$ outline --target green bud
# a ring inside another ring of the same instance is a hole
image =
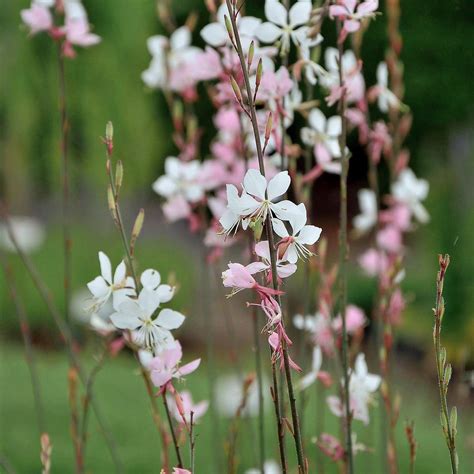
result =
[[[227,31],[229,37],[232,43],[234,43],[234,38],[232,26],[231,22],[227,15],[225,15],[224,18]]]
[[[121,160],[118,160],[117,162],[115,176],[115,187],[116,195],[118,196],[120,189],[122,185],[123,177],[123,165]]]
[[[256,87],[258,88],[261,82],[262,77],[263,73],[263,67],[262,58],[260,58],[258,63],[256,75]]]
[[[448,363],[445,367],[443,378],[443,382],[445,386],[446,390],[452,375],[452,367],[450,363]]]
[[[239,86],[233,76],[231,76],[231,85],[237,100],[241,105],[242,103],[242,95]]]
[[[139,212],[135,220],[135,222],[132,231],[130,242],[130,252],[133,256],[136,242],[141,232],[143,226],[144,220],[144,209],[142,208]]]
[[[253,61],[255,49],[254,41],[252,39],[252,41],[249,47],[247,58],[247,64],[249,70],[251,66]]]
[[[254,237],[257,242],[260,241],[262,235],[263,229],[263,223],[261,219],[262,218],[260,218],[255,221],[251,221],[249,225],[249,227],[253,230],[254,234]]]
[[[111,142],[113,139],[113,125],[111,121],[108,121],[106,125],[106,130],[105,134],[107,142]]]
[[[454,407],[452,407],[450,415],[450,426],[453,439],[456,436],[457,432],[457,409],[454,405]]]

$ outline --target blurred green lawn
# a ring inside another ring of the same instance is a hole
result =
[[[96,398],[115,437],[127,473],[158,473],[160,469],[159,439],[150,416],[150,406],[135,362],[130,356],[122,355],[115,359],[107,361],[105,368],[99,373],[96,383]],[[2,343],[2,355],[0,363],[1,385],[9,389],[1,391],[1,442],[0,453],[21,473],[39,472],[39,442],[28,371],[20,346]],[[399,376],[403,407],[397,429],[397,439],[401,473],[408,473],[408,449],[403,430],[404,421],[411,418],[416,422],[415,433],[419,446],[416,464],[416,474],[443,474],[449,472],[449,460],[438,420],[438,408],[435,398],[437,388],[434,380],[424,384],[410,377]],[[41,382],[45,404],[47,428],[53,443],[52,473],[72,472],[73,454],[69,434],[69,418],[67,396],[67,364],[65,356],[58,352],[39,352],[38,357]],[[213,427],[208,412],[197,427],[196,474],[220,474],[214,463],[215,456],[223,456],[223,442],[226,437],[227,421],[221,420],[219,441],[212,438]],[[114,472],[107,449],[92,415],[87,448],[87,472],[105,473]],[[309,445],[317,427],[322,424],[324,431],[338,435],[337,419],[326,411],[323,420],[318,422],[313,408],[316,404],[313,387],[303,421],[306,433],[307,453],[311,460],[311,473],[315,472],[315,448]],[[460,473],[470,474],[474,467],[472,451],[467,452],[468,435],[472,436],[472,413],[459,406],[459,428],[458,443],[461,462]],[[256,464],[256,448],[251,421],[244,423],[238,442],[239,473]],[[359,422],[354,423],[359,441],[379,450],[380,446],[380,422],[376,408],[371,410],[372,422],[368,429]],[[195,402],[207,397],[206,368],[202,367],[179,386],[180,390],[185,387],[191,389]],[[372,453],[362,453],[357,456],[356,471],[360,473],[383,473],[382,460]],[[267,456],[277,459],[272,411],[268,409],[266,421]],[[88,352],[81,356],[89,369],[93,361],[92,353]],[[337,468],[329,461],[325,461],[326,472],[335,473]],[[231,372],[232,367],[218,366],[218,373]],[[288,435],[288,452],[292,451]],[[189,452],[184,449],[185,460]]]

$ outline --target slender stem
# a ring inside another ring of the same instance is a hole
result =
[[[287,465],[285,449],[284,428],[280,410],[280,404],[278,386],[277,376],[276,369],[276,363],[272,363],[272,380],[273,384],[272,391],[272,397],[274,404],[277,423],[277,430],[279,450],[280,461],[282,469],[282,474],[287,474]],[[272,350],[270,355],[273,355]]]
[[[249,112],[253,130],[260,172],[265,177],[265,169],[262,149],[251,85],[238,30],[236,21],[235,6],[232,5],[231,0],[226,0],[227,7],[230,14],[230,18],[235,41],[236,49],[240,62],[246,89]],[[292,415],[293,431],[299,469],[302,474],[306,473],[306,468],[298,416],[295,399],[288,353],[285,343],[283,341],[283,359],[284,363],[290,407]],[[266,224],[266,233],[269,244],[272,272],[273,288],[278,289],[276,261],[273,234],[270,215],[268,213]]]
[[[259,412],[258,415],[258,425],[259,447],[259,467],[262,474],[264,473],[265,449],[264,420],[264,408],[262,367],[261,360],[261,352],[260,333],[258,321],[258,315],[255,306],[252,306],[252,315],[254,339],[255,351],[255,362],[257,379],[258,401]]]
[[[64,57],[62,53],[60,43],[58,43],[58,62],[59,84],[59,105],[61,136],[62,174],[62,210],[63,232],[64,258],[64,296],[65,300],[64,305],[64,318],[69,322],[69,317],[71,294],[72,260],[72,242],[70,228],[70,194],[69,171],[68,144],[68,137],[69,125],[67,117],[66,92]]]
[[[25,349],[25,358],[29,369],[34,398],[35,410],[37,419],[39,434],[46,432],[43,404],[35,354],[33,349],[31,333],[30,327],[27,314],[21,300],[18,296],[14,278],[13,270],[8,263],[4,254],[0,252],[0,260],[5,276],[5,281],[9,289],[10,295],[15,307],[16,312],[19,322],[21,332]]]
[[[342,130],[340,138],[340,145],[342,165],[340,180],[340,218],[339,241],[339,274],[340,296],[340,310],[342,322],[342,340],[341,359],[343,374],[343,399],[345,411],[344,426],[345,424],[346,457],[347,465],[349,474],[353,474],[353,460],[351,426],[351,416],[349,389],[348,337],[346,323],[347,289],[347,265],[348,257],[347,224],[347,180],[349,165],[349,156],[346,151],[347,129],[347,123],[345,115],[346,104],[344,86],[345,88],[342,65],[343,47],[342,42],[338,42],[338,56],[337,60],[339,75],[339,85],[343,90],[339,104],[339,113],[342,124]],[[341,26],[339,21],[337,21],[338,38],[339,37]]]
[[[83,403],[83,409],[81,426],[80,445],[80,450],[83,460],[85,460],[85,454],[87,442],[88,427],[89,413],[89,409],[92,397],[92,391],[94,383],[98,374],[103,367],[105,362],[108,351],[107,343],[106,343],[88,377],[86,385],[86,391]]]
[[[181,454],[180,450],[174,429],[166,397],[166,393],[164,391],[162,394],[163,403],[165,410],[172,438],[173,443],[175,450],[179,469],[184,467]]]
[[[443,256],[439,255],[439,264],[440,268],[437,277],[436,288],[437,286],[436,303],[434,311],[435,317],[435,323],[433,335],[435,350],[436,362],[441,409],[441,414],[442,426],[450,456],[452,474],[458,474],[458,456],[455,443],[456,427],[456,419],[452,419],[449,414],[447,399],[447,395],[449,380],[451,376],[451,365],[446,363],[446,351],[441,345],[441,326],[445,308],[443,294],[444,281],[447,268],[450,262],[450,258],[447,254]]]
[[[189,440],[190,448],[190,461],[191,473],[195,473],[195,447],[194,426],[194,413],[192,410],[190,413]]]
[[[73,339],[69,327],[62,317],[60,312],[53,299],[49,289],[41,278],[37,269],[30,258],[20,247],[14,233],[5,207],[2,211],[9,237],[41,297],[45,303],[58,329],[67,349],[70,365],[76,368],[82,384],[86,387],[87,379],[84,370],[76,354],[73,349]],[[122,473],[123,471],[122,464],[119,458],[115,441],[103,418],[102,414],[95,397],[91,397],[91,404],[98,423],[106,442],[117,472]]]
[[[159,432],[162,442],[162,462],[163,468],[167,473],[170,467],[168,452],[168,441],[166,432],[161,419],[156,401],[156,398],[153,392],[153,386],[148,373],[142,366],[141,368],[141,374],[144,381],[145,385],[151,404],[153,421]]]

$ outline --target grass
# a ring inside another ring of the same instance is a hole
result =
[[[134,360],[125,354],[108,361],[96,382],[97,398],[117,442],[121,458],[129,473],[158,473],[160,468],[159,439],[150,416],[150,408],[141,379],[138,375]],[[2,389],[0,401],[1,419],[0,452],[19,473],[39,472],[39,442],[29,378],[21,347],[3,343],[0,367]],[[416,467],[417,474],[449,473],[449,458],[439,426],[434,380],[427,384],[421,382],[422,378],[400,378],[403,403],[397,434],[401,474],[408,472],[408,449],[403,430],[403,420],[414,419],[416,424],[415,432],[419,445]],[[48,429],[53,445],[53,473],[73,472],[73,453],[69,435],[69,418],[67,396],[67,364],[65,356],[59,352],[38,352],[38,361]],[[212,439],[213,428],[208,413],[197,427],[196,473],[219,474],[226,470],[217,470],[214,461],[216,455],[223,459],[223,443],[228,425],[226,420],[220,420],[220,439]],[[86,464],[88,472],[106,473],[114,471],[102,437],[93,418],[91,418]],[[325,431],[338,435],[337,419],[327,412],[318,422],[313,409],[315,402],[311,395],[308,409],[303,418],[306,434],[307,453],[310,457],[311,472],[315,472],[315,448],[309,448],[317,425],[323,423]],[[239,438],[239,473],[256,464],[256,453],[254,425],[255,420],[244,422]],[[461,407],[459,442],[461,473],[472,472],[472,451],[470,465],[466,446],[467,434],[472,415]],[[380,451],[380,421],[376,408],[372,412],[373,422],[366,428],[356,421],[355,426],[360,441]],[[360,473],[383,473],[382,460],[378,454],[362,453],[356,457],[356,470]],[[196,401],[207,397],[206,369],[202,368],[182,384],[192,391]],[[267,410],[266,428],[267,450],[268,457],[277,458],[272,412]],[[93,363],[92,353],[87,350],[82,356],[87,367]],[[325,472],[337,472],[336,467],[329,461],[325,461]],[[231,366],[218,366],[218,373],[233,371]],[[186,460],[188,449],[183,447]]]

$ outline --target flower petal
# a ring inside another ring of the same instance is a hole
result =
[[[117,267],[115,271],[114,275],[113,284],[118,285],[125,281],[126,275],[126,266],[124,261],[122,260],[120,264]]]
[[[298,238],[298,242],[302,244],[309,245],[313,245],[319,238],[321,234],[322,229],[313,225],[305,225],[300,232]]]
[[[256,34],[257,38],[264,43],[271,43],[271,44],[275,43],[278,38],[282,35],[282,31],[279,27],[274,24],[269,22],[265,22],[257,29]]]
[[[199,367],[201,360],[200,358],[189,363],[182,366],[181,366],[177,372],[179,376],[187,375],[193,372]]]
[[[106,254],[100,251],[98,255],[99,255],[99,259],[102,277],[104,278],[107,283],[112,284],[112,269],[110,260]]]
[[[325,133],[326,123],[326,118],[320,109],[312,109],[309,115],[308,120],[309,123],[312,128],[317,131],[321,133]]]
[[[249,169],[245,175],[243,185],[247,193],[253,196],[260,198],[261,200],[265,200],[265,193],[267,186],[267,182],[264,176],[258,170],[254,169]]]
[[[161,278],[160,274],[157,270],[153,269],[148,269],[144,271],[143,272],[140,279],[141,282],[143,287],[149,290],[155,290],[161,282]]]
[[[214,47],[225,45],[228,40],[228,35],[226,30],[224,26],[219,23],[215,22],[205,26],[200,32],[201,36],[205,42]]]
[[[179,328],[181,326],[185,319],[184,315],[176,311],[167,308],[162,310],[161,310],[158,316],[155,321],[156,324],[166,329],[170,330]]]
[[[268,195],[268,199],[271,201],[275,199],[280,196],[284,195],[287,191],[291,183],[291,179],[287,171],[282,171],[272,178],[268,184],[268,189],[267,193]]]
[[[312,2],[308,1],[297,1],[291,8],[289,12],[289,23],[293,28],[297,26],[305,24],[309,21],[312,7]]]
[[[94,295],[92,296],[100,298],[105,296],[110,290],[109,286],[106,282],[102,276],[98,276],[93,280],[86,284],[90,292]]]
[[[276,218],[272,218],[272,226],[274,231],[279,237],[284,238],[285,238],[289,236],[289,234],[284,224],[281,220]]]
[[[277,0],[266,0],[265,5],[265,14],[267,18],[270,22],[277,24],[275,25],[283,26],[287,25],[288,13],[285,7]]]

